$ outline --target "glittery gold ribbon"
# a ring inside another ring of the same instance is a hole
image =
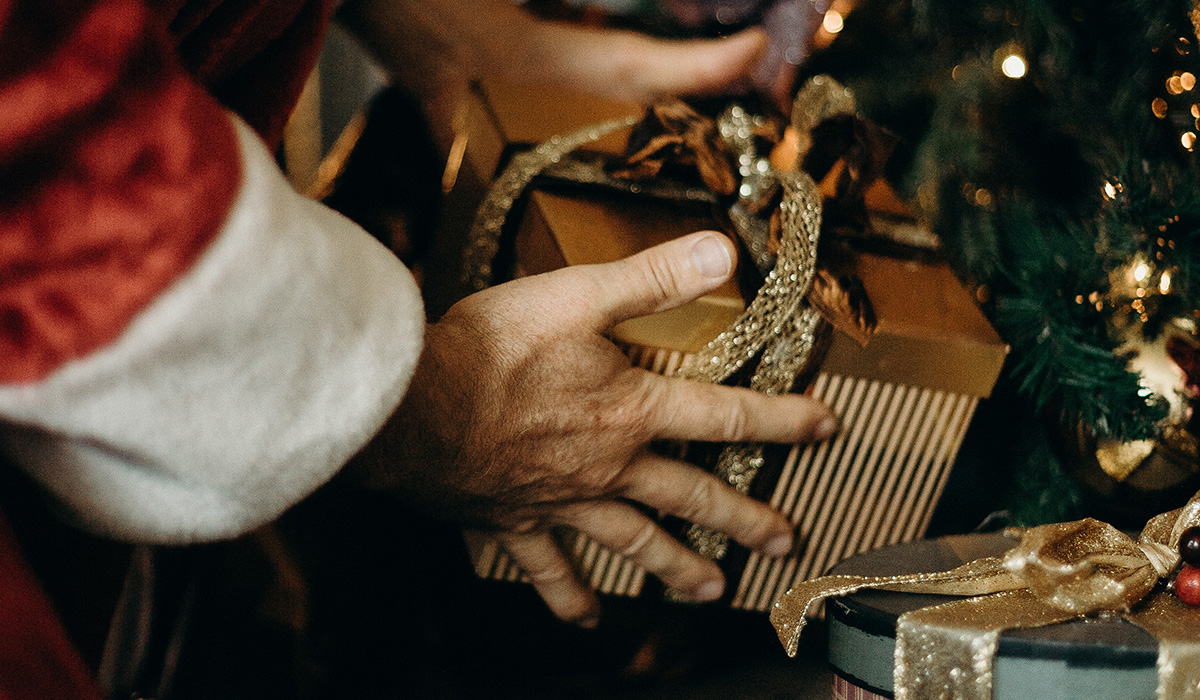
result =
[[[492,264],[498,252],[503,226],[512,208],[530,182],[545,169],[558,162],[569,153],[610,133],[636,124],[641,117],[632,115],[583,128],[565,135],[556,135],[531,150],[515,155],[500,176],[495,180],[478,209],[468,236],[464,256],[464,279],[471,291],[479,291],[490,285],[493,278]]]
[[[750,383],[752,389],[772,395],[789,392],[808,361],[816,341],[816,330],[822,315],[805,301],[816,273],[817,244],[820,232],[823,200],[815,181],[804,171],[767,173],[782,186],[781,215],[781,248],[777,259],[755,299],[729,328],[681,365],[677,375],[693,380],[722,383],[749,362],[757,361]],[[801,130],[800,159],[811,145],[810,130],[829,117],[854,111],[854,100],[848,90],[827,76],[815,76],[798,93],[793,104],[793,125]],[[713,473],[741,493],[746,493],[764,462],[762,443],[734,443],[723,448]],[[728,551],[728,536],[704,525],[690,525],[686,535],[692,549],[712,559],[722,559]],[[732,134],[726,135],[749,164],[755,156],[747,128],[736,121],[747,118],[743,112],[731,110]],[[741,201],[733,206],[731,217],[744,241],[754,240],[754,234],[741,230],[748,226],[746,218],[736,215]],[[743,171],[743,183],[762,174]],[[743,193],[741,200],[754,198],[755,192]]]
[[[897,623],[893,690],[897,700],[989,700],[992,696],[992,668],[1000,633],[1007,629],[1040,627],[1089,615],[1117,615],[1143,628],[1158,640],[1157,700],[1200,700],[1200,608],[1186,606],[1161,585],[1179,565],[1178,543],[1185,528],[1200,524],[1200,492],[1183,508],[1151,518],[1136,541],[1111,525],[1092,519],[1034,527],[1022,531],[1020,542],[1003,556],[978,559],[946,572],[880,577],[828,576],[804,582],[787,591],[775,604],[769,617],[789,655],[794,655],[810,607],[822,600],[872,588],[904,592],[972,596],[967,598],[902,614]]]

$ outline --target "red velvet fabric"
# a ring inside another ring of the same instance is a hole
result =
[[[141,0],[0,0],[0,384],[38,381],[71,359],[83,357],[111,342],[153,298],[186,271],[219,230],[239,183],[240,165],[231,126],[216,101],[240,113],[272,145],[280,140],[283,126],[313,64],[331,9],[331,0],[168,0],[151,9]]]
[[[240,162],[232,125],[214,100],[183,71],[156,19],[139,0],[10,0],[0,11],[0,45],[6,48],[0,68],[0,204],[0,384],[40,380],[67,361],[87,355],[112,341],[141,309],[189,267],[219,229],[239,184]]]
[[[159,0],[160,10],[164,12],[184,66],[225,105],[242,116],[264,139],[271,148],[279,144],[287,119],[315,62],[334,4],[333,0]]]
[[[54,610],[23,558],[6,521],[0,514],[0,700],[101,700],[101,694],[94,682],[92,671],[88,669],[71,643]]]
[[[271,145],[279,143],[284,123],[316,58],[331,0],[166,0],[151,8],[142,0],[0,0],[0,385],[37,382],[71,360],[84,357],[112,342],[141,310],[191,266],[221,228],[240,183],[241,167],[236,137],[220,103],[240,113]],[[0,700],[99,700],[100,694],[0,515]]]

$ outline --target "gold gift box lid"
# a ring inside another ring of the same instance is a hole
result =
[[[856,255],[849,271],[860,279],[877,318],[876,330],[865,345],[837,330],[821,365],[822,371],[982,396],[990,395],[1008,350],[948,266],[862,253]],[[715,228],[715,221],[704,215],[678,212],[666,204],[600,196],[567,195],[533,191],[517,237],[517,257],[525,273],[541,272],[567,265],[613,261],[696,230]],[[624,322],[613,328],[612,337],[622,343],[696,353],[740,315],[747,302],[732,281],[709,294],[676,309]]]

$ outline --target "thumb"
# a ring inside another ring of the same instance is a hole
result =
[[[623,320],[677,307],[715,289],[731,277],[737,255],[732,243],[724,234],[705,230],[654,247],[619,261],[603,264],[568,268],[588,278],[582,288],[594,290],[589,306],[592,312],[598,314],[595,323],[597,328],[607,328]]]

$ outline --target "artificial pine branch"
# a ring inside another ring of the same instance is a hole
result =
[[[1173,274],[1173,286],[1142,323],[1151,336],[1169,319],[1200,308],[1200,181],[1196,157],[1182,146],[1181,133],[1200,127],[1187,102],[1200,103],[1200,95],[1167,95],[1163,83],[1180,70],[1200,76],[1200,42],[1188,18],[1189,0],[1123,0],[1086,4],[1061,0],[865,0],[849,19],[842,36],[810,65],[813,72],[829,72],[855,90],[864,113],[908,139],[891,175],[933,223],[961,277],[991,290],[994,302],[987,308],[1000,333],[1013,347],[1012,376],[1038,407],[1068,424],[1082,423],[1098,434],[1125,439],[1152,436],[1163,404],[1146,393],[1116,350],[1122,339],[1113,334],[1113,322],[1122,312],[1119,290],[1110,289],[1110,274],[1140,254]],[[999,74],[997,62],[1007,51],[1023,55],[1029,72],[1014,80]],[[1154,97],[1164,98],[1166,114],[1150,109]]]

